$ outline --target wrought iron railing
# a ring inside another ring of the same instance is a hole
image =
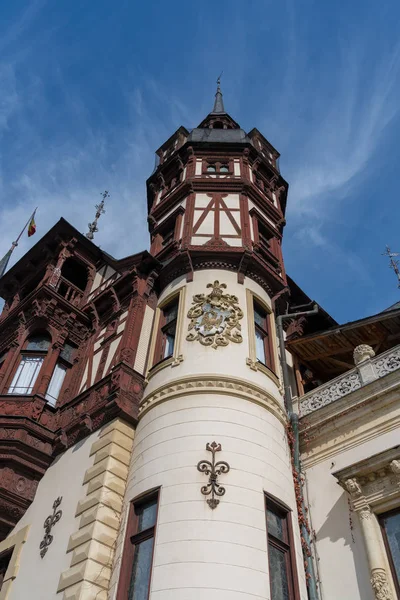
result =
[[[305,416],[318,409],[328,405],[340,398],[347,395],[369,383],[382,377],[400,368],[400,346],[397,346],[371,359],[364,361],[353,369],[345,373],[309,392],[299,399],[299,416]]]

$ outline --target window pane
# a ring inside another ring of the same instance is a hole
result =
[[[385,528],[386,533],[392,559],[398,580],[400,585],[400,511],[399,513],[385,517],[383,520],[383,524]]]
[[[39,357],[23,356],[14,377],[8,392],[10,394],[29,394],[31,393],[43,361],[43,357]]]
[[[216,172],[216,167],[212,165],[211,165],[207,167],[207,172],[214,172],[212,173]]]
[[[58,398],[67,370],[67,367],[61,364],[56,364],[46,395],[46,398],[53,406]]]
[[[154,538],[151,538],[136,545],[130,586],[128,596],[128,600],[147,600],[148,596],[153,546]]]
[[[153,501],[147,504],[138,507],[136,513],[138,516],[138,524],[137,533],[147,529],[154,526],[156,522],[157,504],[157,499],[154,499]]]
[[[70,344],[66,343],[65,343],[60,353],[60,357],[69,362],[72,362],[73,355],[76,348]]]
[[[273,536],[283,541],[286,541],[285,536],[285,519],[270,510],[267,510],[267,526],[268,534]]]
[[[47,351],[50,345],[51,341],[49,337],[45,335],[36,335],[30,337],[27,346],[27,350],[46,351]]]
[[[255,333],[256,349],[256,356],[257,360],[258,360],[264,364],[266,363],[265,347],[264,342],[264,336],[260,331],[256,329]]]
[[[169,357],[167,356],[172,356],[174,351],[175,335],[173,335],[167,332],[165,340],[164,358]]]
[[[289,592],[287,568],[286,554],[271,544],[269,544],[269,565],[270,571],[271,593],[271,600],[290,600]]]
[[[264,328],[265,328],[266,313],[261,308],[256,305],[254,305],[254,319],[257,324]]]
[[[225,173],[229,172],[229,169],[227,165],[221,165],[220,169],[220,173]]]
[[[178,308],[178,304],[179,303],[175,302],[172,304],[167,306],[163,311],[166,323],[168,323],[177,318]]]

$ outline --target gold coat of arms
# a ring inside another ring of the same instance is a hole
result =
[[[227,346],[230,341],[237,343],[241,343],[243,339],[240,332],[241,326],[239,322],[243,317],[243,313],[238,304],[238,298],[234,295],[224,294],[223,291],[227,286],[223,283],[220,284],[217,280],[212,283],[208,284],[206,288],[212,288],[211,292],[207,295],[203,294],[198,294],[193,297],[193,304],[188,313],[188,317],[190,321],[188,329],[190,333],[185,337],[189,341],[193,341],[197,340],[202,344],[216,349],[219,346]]]

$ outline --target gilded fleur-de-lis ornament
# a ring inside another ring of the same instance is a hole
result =
[[[189,341],[198,341],[205,346],[210,346],[215,349],[221,346],[226,346],[231,342],[239,343],[243,341],[241,333],[241,325],[239,322],[243,317],[243,312],[238,304],[238,298],[234,295],[224,294],[223,290],[227,287],[225,283],[221,283],[217,280],[213,283],[209,283],[206,288],[212,288],[211,292],[207,295],[203,294],[198,294],[193,297],[192,306],[187,314],[190,321],[188,328],[189,333],[186,338]]]

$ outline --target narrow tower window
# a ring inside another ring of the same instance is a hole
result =
[[[133,504],[129,515],[125,546],[121,569],[121,574],[117,600],[147,600],[149,593],[156,521],[157,517],[158,501],[158,494],[140,502]]]
[[[271,594],[271,600],[297,600],[298,596],[298,588],[294,557],[294,547],[290,519],[290,513],[288,509],[270,497],[266,495],[266,512],[268,544],[269,566]]]
[[[155,356],[156,362],[163,360],[173,355],[174,351],[177,324],[178,308],[179,301],[177,296],[174,299],[161,309],[160,327],[158,336],[157,349]]]
[[[270,326],[270,319],[269,315],[263,307],[254,300],[254,322],[255,330],[256,356],[257,360],[273,370],[273,365],[271,345]]]
[[[72,358],[75,348],[70,344],[66,343],[60,353],[59,358],[55,366],[46,394],[46,400],[54,406],[60,394],[67,371],[71,364]]]

